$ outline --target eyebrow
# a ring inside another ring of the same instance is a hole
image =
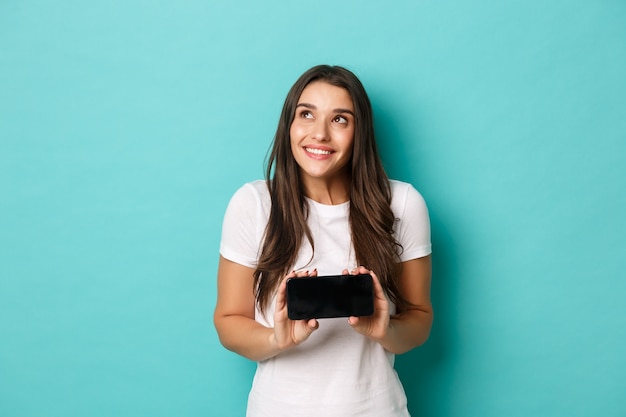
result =
[[[354,116],[354,112],[352,110],[341,108],[332,109],[334,113],[341,114],[346,113],[351,115]],[[295,108],[302,107],[303,107],[314,110],[317,110],[317,107],[315,105],[308,103],[298,103]]]

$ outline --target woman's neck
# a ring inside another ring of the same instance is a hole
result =
[[[336,178],[331,180],[315,178],[307,178],[305,181],[303,178],[303,185],[305,196],[321,204],[328,205],[337,205],[349,201],[350,189],[350,182],[349,178]]]

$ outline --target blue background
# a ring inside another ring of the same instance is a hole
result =
[[[424,194],[431,212],[434,255],[433,297],[437,318],[428,344],[396,360],[414,415],[435,417],[546,416],[626,416],[626,235],[626,3],[618,0],[574,1],[328,1],[308,2],[204,1],[4,1],[0,2],[0,416],[242,416],[255,365],[220,347],[212,322],[221,220],[229,198],[242,183],[262,177],[264,160],[287,89],[303,71],[318,63],[341,64],[358,74],[371,95],[384,163],[391,177],[413,183]]]

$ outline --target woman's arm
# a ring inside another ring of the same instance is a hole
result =
[[[270,344],[270,336],[273,332],[271,328],[266,328],[254,320],[255,310],[253,269],[228,260],[220,256],[218,268],[218,291],[216,307],[214,313],[214,323],[220,340],[224,347],[247,358],[257,361],[269,358],[277,354],[277,349]]]
[[[290,321],[287,317],[285,295],[285,285],[286,279],[296,276],[294,272],[285,277],[278,291],[274,316],[275,328],[268,328],[255,321],[254,270],[226,259],[220,256],[218,271],[218,291],[217,302],[214,314],[214,323],[221,342],[226,348],[247,358],[256,361],[268,359],[283,351],[303,342],[317,327],[317,321],[313,320]],[[307,273],[301,273],[297,275],[302,276]]]
[[[349,317],[349,323],[359,332],[378,342],[387,350],[396,354],[404,353],[424,343],[429,337],[433,319],[433,311],[430,299],[431,273],[431,255],[403,262],[399,282],[399,289],[405,297],[412,305],[409,309],[393,316],[389,316],[388,303],[381,286],[374,273],[375,299],[375,314],[370,317]],[[370,272],[365,270],[359,273]]]

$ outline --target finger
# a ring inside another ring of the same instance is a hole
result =
[[[311,319],[307,321],[307,325],[311,330],[312,331],[316,330],[319,326],[319,322],[315,319]]]
[[[356,273],[359,274],[371,274],[372,272],[362,265],[357,268],[356,269]]]
[[[282,280],[278,288],[276,296],[276,310],[281,309],[285,307],[286,301],[286,284],[289,279],[295,277],[294,273],[290,273]]]
[[[277,306],[281,304],[278,303],[285,303],[286,293],[286,284],[288,280],[297,276],[296,272],[297,271],[293,270],[284,277],[281,282],[278,288],[276,300]]]
[[[386,298],[385,295],[384,291],[380,282],[377,276],[373,273],[371,273],[373,283],[374,287],[374,294],[375,294],[377,298]]]
[[[316,277],[318,274],[317,268],[315,268],[309,275],[309,277]]]
[[[350,274],[349,270],[348,269],[345,269],[342,271],[342,275],[346,275]]]

